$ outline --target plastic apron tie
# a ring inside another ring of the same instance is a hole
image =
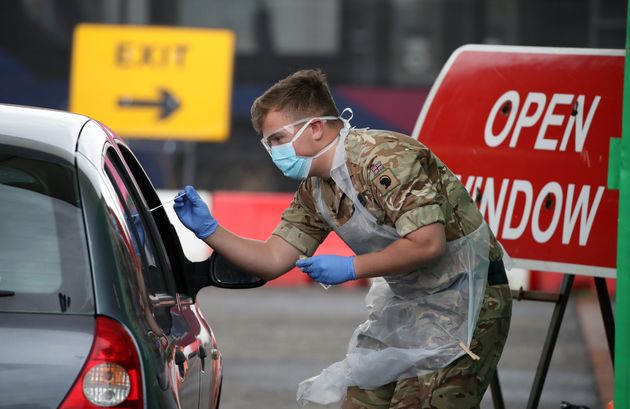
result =
[[[349,343],[345,359],[326,368],[318,375],[301,382],[298,387],[297,400],[300,407],[310,402],[325,405],[343,401],[348,386],[373,389],[396,380],[425,374],[446,366],[465,353],[459,344],[470,345],[485,290],[489,260],[489,230],[485,224],[469,235],[447,243],[445,254],[435,262],[409,273],[373,279],[365,300],[369,318],[356,328]],[[382,250],[400,237],[392,226],[379,225],[376,219],[359,201],[346,165],[345,144],[345,131],[337,146],[330,175],[337,185],[354,204],[354,213],[345,224],[338,227],[323,200],[321,189],[321,179],[313,178],[313,192],[318,212],[324,221],[330,225],[344,242],[358,255]]]

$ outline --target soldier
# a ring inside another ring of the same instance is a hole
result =
[[[511,298],[503,263],[503,252],[465,188],[444,164],[423,144],[405,135],[389,131],[350,128],[352,113],[348,108],[340,114],[330,93],[324,74],[317,70],[304,70],[295,73],[275,84],[256,100],[251,109],[252,123],[275,164],[286,176],[303,181],[273,234],[265,242],[242,238],[220,227],[192,186],[185,187],[185,195],[175,201],[174,208],[182,223],[208,244],[238,266],[268,280],[278,277],[296,266],[321,284],[334,285],[357,279],[371,278],[372,284],[366,299],[369,318],[354,331],[345,359],[298,385],[298,403],[330,404],[340,401],[342,408],[477,408],[495,370],[507,336],[511,313]],[[319,245],[333,229],[353,249],[355,256],[313,255]]]

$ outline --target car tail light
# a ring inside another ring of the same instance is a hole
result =
[[[118,408],[136,409],[143,407],[142,396],[142,382],[140,362],[136,347],[130,336],[121,324],[107,317],[100,316],[96,317],[96,328],[94,341],[88,358],[80,374],[59,409],[97,408],[114,406]]]

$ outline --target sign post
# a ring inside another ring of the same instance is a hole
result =
[[[630,47],[630,1],[629,1],[627,24],[625,59],[626,58],[623,109],[623,128],[621,142],[619,170],[619,187],[620,191],[618,243],[617,294],[621,294],[616,298],[617,318],[618,326],[616,343],[615,362],[614,398],[616,408],[630,408],[630,301],[628,297],[630,293],[630,214],[628,210],[630,206],[630,66],[628,62],[630,57],[629,51]]]
[[[70,110],[105,122],[119,134],[127,138],[141,138],[198,141],[224,141],[229,135],[233,64],[235,37],[232,31],[220,30],[142,26],[127,26],[88,24],[80,24],[74,32],[70,97]]]

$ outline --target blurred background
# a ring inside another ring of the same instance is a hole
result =
[[[355,113],[353,124],[411,133],[424,99],[444,63],[457,47],[470,43],[571,47],[624,48],[626,1],[622,0],[90,0],[13,0],[0,2],[0,102],[67,109],[73,29],[80,22],[117,24],[156,25],[231,29],[236,33],[236,48],[231,105],[230,135],[225,143],[184,142],[172,140],[135,140],[126,136],[157,188],[178,188],[185,184],[193,184],[200,189],[290,192],[297,183],[282,176],[259,145],[249,121],[249,109],[254,99],[274,82],[299,69],[318,67],[327,73],[339,108],[352,107]]]

